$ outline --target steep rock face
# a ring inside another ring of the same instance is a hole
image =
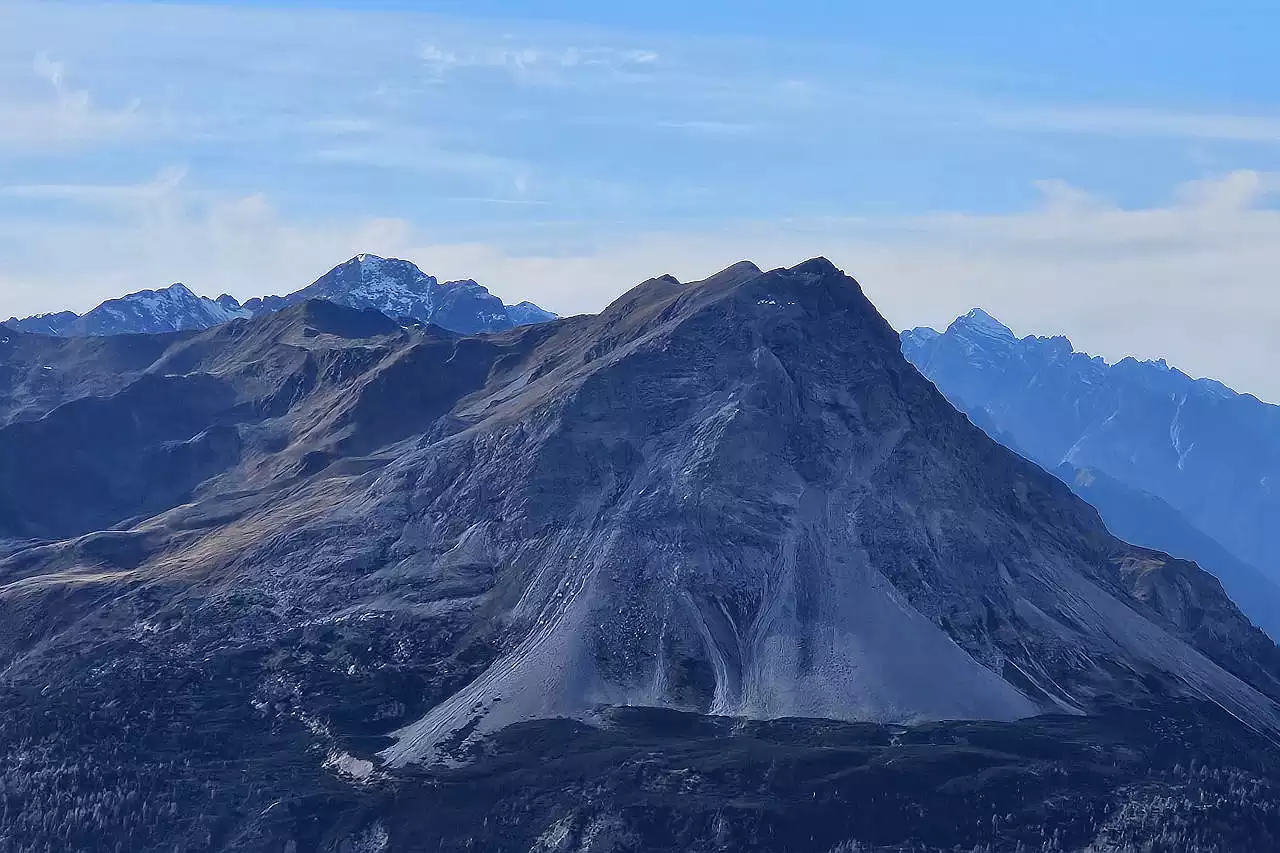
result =
[[[1272,520],[1280,516],[1280,441],[1280,408],[1237,393],[1214,381],[1193,379],[1163,363],[1126,359],[1114,365],[1074,350],[1067,338],[1016,337],[1012,331],[977,308],[940,333],[928,328],[902,333],[903,353],[959,407],[987,432],[1051,471],[1061,466],[1098,472],[1136,497],[1146,493],[1167,504],[1199,533],[1219,542],[1234,558],[1207,563],[1254,619],[1276,631],[1279,614],[1271,604],[1280,591],[1279,534]],[[1148,543],[1176,553],[1194,536],[1172,522],[1163,533],[1152,528],[1150,503],[1138,497],[1122,503],[1113,489],[1104,515],[1123,537],[1140,515],[1149,518],[1141,529],[1158,534]],[[1199,548],[1185,555],[1206,558],[1211,551]],[[1271,582],[1260,587],[1255,580],[1260,570]]]
[[[417,479],[418,498],[432,507],[462,506],[466,527],[432,526],[434,535],[518,569],[503,657],[475,682],[405,731],[387,757],[398,762],[420,757],[461,730],[493,728],[525,717],[579,713],[596,702],[653,704],[734,714],[886,719],[1020,716],[1044,708],[1084,709],[1101,692],[1125,692],[1162,669],[1268,719],[1275,710],[1184,645],[1170,646],[1161,620],[1132,596],[1126,559],[1177,578],[1175,599],[1213,600],[1228,614],[1220,626],[1275,664],[1274,648],[1236,613],[1213,581],[1158,555],[1129,552],[1109,537],[1094,513],[1057,481],[995,445],[946,404],[898,354],[897,339],[854,285],[823,260],[767,275],[739,267],[695,286],[659,279],[640,286],[601,315],[581,344],[583,365],[568,355],[545,377],[518,377],[522,394],[495,400],[478,447],[469,440],[467,476],[445,469]],[[472,496],[499,493],[509,483],[501,513],[483,512]],[[1195,630],[1194,617],[1170,604],[1175,633]],[[560,389],[550,410],[538,405],[539,392],[554,378]],[[442,450],[434,446],[400,464],[419,467]],[[525,413],[520,428],[503,426],[506,411]]]
[[[851,280],[823,259],[766,274],[745,262],[694,285],[663,277],[641,284],[600,314],[465,338],[320,301],[175,339],[131,385],[95,401],[69,401],[34,422],[3,428],[10,465],[84,433],[100,418],[139,412],[133,427],[106,431],[89,459],[71,456],[63,467],[99,478],[67,508],[51,493],[26,506],[24,469],[0,484],[8,557],[0,561],[0,662],[12,688],[57,684],[39,703],[97,695],[126,678],[199,682],[218,661],[228,701],[260,709],[264,726],[303,723],[320,744],[373,758],[372,735],[389,766],[464,755],[478,737],[519,721],[552,716],[592,717],[600,705],[635,704],[754,717],[814,716],[898,722],[945,718],[1008,719],[1170,695],[1210,699],[1262,731],[1279,726],[1280,651],[1237,612],[1215,581],[1191,564],[1117,541],[1063,483],[988,439],[900,356],[897,337]],[[132,491],[139,463],[160,453],[184,453],[179,479],[152,493]],[[159,382],[194,388],[192,395],[145,396]],[[150,405],[183,409],[150,417]]]
[[[471,280],[444,283],[439,287],[436,309],[430,317],[422,319],[463,334],[472,334],[509,329],[517,325],[509,315],[501,300],[489,293],[486,288]]]

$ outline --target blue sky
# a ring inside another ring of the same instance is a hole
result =
[[[563,313],[595,310],[639,279],[664,272],[695,279],[745,256],[773,266],[824,253],[857,277],[895,325],[939,324],[979,303],[1024,333],[1067,333],[1081,346],[1106,355],[1164,356],[1188,370],[1279,400],[1276,270],[1280,259],[1280,217],[1273,208],[1280,167],[1280,63],[1271,43],[1280,23],[1274,2],[980,3],[650,2],[370,2],[74,3],[11,1],[0,7],[0,314],[87,307],[116,293],[182,280],[201,292],[246,296],[294,290],[357,250],[402,255],[441,277],[476,277],[510,300],[531,298]]]

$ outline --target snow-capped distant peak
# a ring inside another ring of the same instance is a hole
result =
[[[105,302],[83,315],[67,312],[46,317],[35,317],[9,321],[6,326],[22,331],[55,336],[97,336],[136,333],[158,333],[204,329],[236,319],[252,316],[232,298],[225,296],[215,300],[199,296],[181,282],[155,290],[141,290]]]
[[[1002,338],[1012,340],[1017,339],[1011,329],[980,308],[974,308],[954,322],[949,330],[966,331],[989,337]]]
[[[433,324],[464,334],[499,331],[557,318],[529,302],[509,307],[474,280],[441,283],[408,260],[381,257],[370,253],[359,253],[326,273],[310,285],[286,296],[272,296],[251,299],[242,304],[226,293],[213,300],[199,295],[180,282],[158,290],[142,290],[105,302],[82,316],[72,312],[10,320],[3,325],[18,331],[57,336],[89,336],[134,333],[155,333],[207,328],[234,320],[274,312],[310,299],[323,299],[353,308],[377,310],[393,318]]]

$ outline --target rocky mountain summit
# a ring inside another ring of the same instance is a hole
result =
[[[1064,483],[988,438],[902,358],[898,337],[850,279],[823,258],[768,273],[742,262],[704,281],[647,280],[600,313],[472,337],[396,321],[382,312],[313,299],[204,331],[93,342],[10,333],[0,357],[0,752],[7,760],[0,834],[35,849],[50,839],[111,839],[127,850],[769,850],[938,849],[1067,837],[1080,844],[1130,837],[1142,818],[1122,809],[1189,797],[1166,821],[1197,837],[1266,839],[1276,766],[1269,745],[1280,733],[1280,652],[1195,564],[1119,541]],[[849,817],[875,807],[884,831]],[[1194,759],[1219,776],[1179,776]]]
[[[407,261],[360,254],[325,274],[313,284],[286,296],[269,296],[247,300],[243,305],[227,294],[214,299],[198,296],[180,283],[159,291],[142,291],[108,301],[82,316],[71,312],[10,319],[3,325],[15,331],[64,337],[145,334],[206,329],[234,320],[257,316],[317,298],[356,308],[370,308],[404,321],[433,324],[464,334],[498,331],[555,319],[556,315],[526,301],[509,307],[474,280],[440,282]]]
[[[1273,521],[1280,511],[1280,408],[1235,392],[1215,380],[1193,379],[1162,360],[1143,362],[1129,357],[1115,364],[1075,351],[1067,337],[1017,337],[1009,328],[977,308],[942,332],[920,328],[902,333],[903,354],[957,406],[994,437],[1073,484],[1093,486],[1085,496],[1100,507],[1106,520],[1119,535],[1202,560],[1254,620],[1280,637],[1280,533]]]

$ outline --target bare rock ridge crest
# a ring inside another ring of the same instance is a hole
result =
[[[1172,696],[1210,700],[1259,731],[1280,732],[1280,651],[1197,565],[1119,541],[1064,483],[988,438],[902,358],[898,337],[851,279],[822,258],[766,273],[745,261],[699,283],[651,278],[599,313],[473,337],[400,324],[379,313],[311,298],[249,320],[176,336],[67,340],[12,332],[0,351],[0,667],[13,682],[81,689],[110,672],[77,663],[128,638],[130,666],[189,667],[246,648],[254,708],[305,721],[317,737],[382,736],[381,758],[393,766],[458,757],[479,737],[521,720],[593,716],[602,705],[638,705],[759,718],[806,716],[851,720],[1015,719],[1043,712],[1088,713],[1113,703]],[[337,711],[317,700],[335,680],[368,701],[368,712]]]

